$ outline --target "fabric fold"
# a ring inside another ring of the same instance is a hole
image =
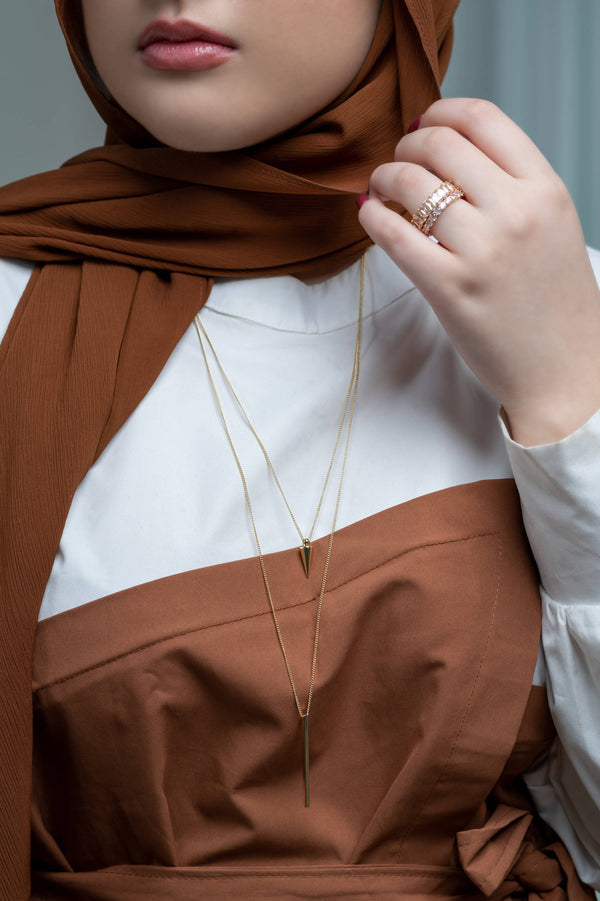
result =
[[[483,827],[459,832],[456,838],[460,862],[465,872],[487,897],[494,893],[504,880],[521,852],[523,841],[533,817],[530,813],[500,803]]]
[[[594,901],[594,892],[579,881],[573,863],[562,844],[556,840],[544,846],[530,811],[501,803],[493,811],[483,827],[458,832],[456,839],[458,855],[464,872],[488,899],[496,901],[517,897],[540,901]]]

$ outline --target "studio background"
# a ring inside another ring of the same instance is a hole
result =
[[[579,211],[588,243],[600,249],[600,53],[600,2],[596,0],[462,0],[456,19],[455,54],[444,87],[445,96],[480,96],[494,101],[532,137],[567,184]],[[40,171],[53,168],[72,155],[103,142],[103,126],[75,77],[56,23],[53,0],[9,0],[3,11],[0,33],[0,111],[3,125],[0,146],[0,184]]]

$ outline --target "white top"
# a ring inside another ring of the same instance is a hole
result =
[[[412,498],[455,485],[514,474],[520,492],[527,532],[542,577],[543,645],[534,682],[547,685],[559,739],[526,780],[540,812],[563,838],[584,881],[600,889],[600,412],[573,435],[555,444],[526,449],[510,440],[497,416],[497,403],[464,365],[424,298],[378,247],[368,252],[359,392],[338,522],[339,528]],[[212,393],[194,325],[182,338],[153,387],[86,476],[75,494],[39,616],[45,618],[111,593],[172,574],[257,554],[239,476]],[[301,529],[310,529],[337,432],[350,377],[356,335],[360,263],[320,285],[308,286],[291,277],[219,281],[201,317],[227,372],[268,451]],[[299,545],[298,535],[268,472],[262,454],[221,378],[217,386],[247,478],[263,552],[267,553]],[[29,263],[0,260],[0,337],[5,330],[32,270]],[[330,533],[339,473],[335,467],[313,537]],[[600,282],[600,253],[589,252]]]

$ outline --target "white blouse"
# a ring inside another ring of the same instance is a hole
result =
[[[600,411],[577,432],[557,443],[527,449],[511,441],[497,415],[497,403],[462,362],[423,296],[378,247],[367,254],[360,383],[337,525],[342,527],[410,499],[454,485],[514,475],[520,493],[526,529],[540,571],[543,612],[543,644],[534,681],[546,685],[559,737],[550,752],[525,779],[542,817],[562,836],[584,881],[600,889]],[[86,476],[75,495],[40,612],[40,620],[128,587],[191,569],[257,555],[239,475],[217,409],[194,325],[190,326],[152,388]],[[310,530],[338,429],[351,372],[356,337],[360,263],[323,283],[310,286],[290,277],[217,281],[201,317],[226,371],[265,446],[303,533]],[[217,387],[247,479],[262,549],[265,554],[299,545],[298,536],[257,444],[213,361]],[[0,337],[4,333],[32,270],[30,263],[0,259]],[[314,534],[315,539],[331,531],[342,455],[339,451]],[[589,252],[600,283],[600,252]]]

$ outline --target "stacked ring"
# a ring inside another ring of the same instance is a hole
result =
[[[412,217],[411,224],[428,236],[433,226],[444,211],[449,206],[455,201],[464,197],[464,192],[456,185],[450,181],[445,181],[424,201]]]

